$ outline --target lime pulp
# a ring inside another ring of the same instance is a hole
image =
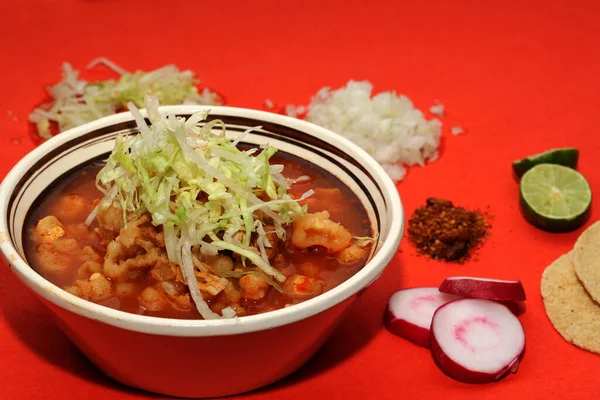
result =
[[[539,164],[528,170],[522,177],[520,184],[520,190],[521,208],[527,221],[541,229],[554,232],[560,232],[569,231],[577,228],[585,223],[590,212],[592,194],[590,186],[584,176],[575,170],[561,165],[553,164]]]

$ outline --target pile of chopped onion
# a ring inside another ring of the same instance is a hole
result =
[[[125,110],[128,103],[132,102],[138,107],[143,107],[144,95],[155,95],[163,105],[190,104],[203,104],[216,105],[222,103],[219,95],[205,88],[200,94],[196,86],[198,82],[191,70],[180,71],[175,65],[168,65],[149,72],[137,71],[132,73],[128,72],[111,61],[104,58],[99,58],[91,62],[88,68],[92,68],[99,64],[104,64],[120,75],[120,79],[87,83],[79,78],[79,71],[73,69],[69,63],[64,63],[62,69],[62,81],[47,89],[53,101],[36,109],[29,115],[29,120],[36,124],[39,136],[46,140],[52,136],[51,123],[56,123],[60,132],[117,112]]]
[[[145,212],[150,213],[154,226],[162,226],[169,260],[179,265],[188,285],[193,301],[204,319],[219,318],[202,298],[194,272],[193,255],[213,255],[222,250],[232,251],[259,268],[276,282],[283,282],[286,278],[269,263],[264,247],[271,247],[260,216],[265,215],[271,220],[280,239],[285,240],[285,226],[306,211],[297,201],[312,195],[312,189],[295,201],[286,192],[290,184],[282,174],[283,166],[268,163],[276,149],[268,145],[244,151],[237,149],[236,144],[250,129],[234,140],[227,137],[225,127],[219,119],[206,122],[208,112],[195,113],[187,119],[173,115],[161,115],[158,110],[159,103],[156,97],[146,96],[145,103],[151,125],[147,124],[133,101],[127,104],[141,130],[139,135],[126,138],[118,136],[113,150],[106,164],[97,176],[97,186],[105,196],[85,222],[90,224],[100,209],[105,209],[112,205],[122,209],[125,221]],[[223,317],[236,315],[230,307],[223,311]],[[257,236],[257,249],[250,245],[251,235]],[[238,232],[244,232],[243,239],[233,237]]]
[[[401,181],[406,173],[406,166],[423,165],[437,160],[441,136],[441,122],[437,119],[427,120],[422,112],[415,107],[409,98],[392,91],[383,92],[373,95],[373,85],[368,81],[350,81],[344,86],[335,90],[328,87],[321,88],[312,98],[308,107],[287,106],[284,112],[289,116],[300,117],[331,130],[349,139],[369,153],[375,160],[379,162],[394,181]],[[444,105],[438,105],[430,111],[438,116],[444,112]]]

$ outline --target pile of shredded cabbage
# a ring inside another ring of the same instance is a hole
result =
[[[120,111],[124,111],[128,103],[132,102],[139,107],[143,107],[144,95],[155,95],[163,105],[190,104],[201,104],[216,105],[221,104],[221,99],[218,94],[205,88],[200,94],[196,86],[198,82],[191,70],[180,71],[175,65],[168,65],[149,72],[137,71],[132,73],[128,72],[111,61],[104,58],[98,58],[88,65],[88,69],[100,64],[104,64],[120,75],[120,79],[95,82],[89,82],[79,79],[79,71],[73,69],[69,63],[64,63],[62,69],[62,80],[55,85],[48,88],[48,92],[53,101],[34,110],[29,116],[29,120],[36,124],[39,136],[48,140],[52,135],[50,122],[56,123],[60,132]]]
[[[162,226],[169,260],[179,265],[188,285],[193,301],[204,319],[219,318],[202,298],[194,272],[193,251],[206,255],[214,255],[221,250],[231,250],[259,268],[276,281],[283,282],[286,278],[270,264],[264,248],[272,246],[266,235],[261,215],[266,215],[272,219],[278,238],[285,239],[285,226],[307,210],[297,202],[313,194],[312,189],[295,201],[286,192],[291,183],[282,175],[283,165],[270,165],[269,160],[277,150],[269,145],[241,152],[236,145],[252,128],[233,140],[227,137],[224,124],[219,120],[205,121],[209,112],[197,112],[187,119],[173,115],[162,115],[158,110],[159,103],[156,97],[146,96],[145,103],[151,125],[147,124],[133,101],[128,104],[140,130],[140,134],[132,137],[118,137],[106,164],[97,175],[96,184],[105,196],[85,222],[89,225],[93,221],[98,211],[113,205],[123,210],[123,217],[126,221],[145,212],[150,213],[154,226]],[[222,311],[223,317],[236,315],[230,307]],[[250,245],[251,234],[257,235],[257,249]],[[234,240],[234,234],[239,231],[244,232],[242,241]]]

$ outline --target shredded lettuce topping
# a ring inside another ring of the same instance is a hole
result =
[[[312,189],[298,199],[291,198],[287,193],[289,183],[282,174],[283,165],[270,165],[269,159],[278,151],[269,145],[243,151],[235,146],[251,129],[245,132],[235,140],[227,137],[225,126],[220,120],[207,120],[208,112],[199,112],[185,118],[161,114],[158,109],[159,102],[156,97],[146,96],[145,105],[151,125],[147,123],[135,104],[131,101],[128,106],[138,124],[140,135],[127,137],[117,136],[114,148],[105,165],[97,175],[96,184],[105,196],[87,219],[88,224],[92,222],[100,209],[106,209],[112,205],[122,210],[125,222],[145,212],[149,213],[154,225],[163,227],[166,249],[170,261],[179,264],[198,310],[205,319],[218,318],[218,314],[212,312],[200,294],[194,271],[193,254],[213,255],[224,250],[239,254],[246,263],[251,262],[257,269],[255,273],[265,274],[274,288],[286,277],[270,265],[265,249],[271,246],[264,227],[266,221],[273,225],[278,238],[285,240],[285,225],[306,212],[306,208],[299,205],[298,201],[312,195]],[[251,245],[251,236],[257,237],[256,247]]]
[[[155,95],[162,105],[186,104],[199,104],[216,105],[221,104],[221,98],[215,93],[206,88],[199,94],[197,86],[199,82],[192,71],[186,70],[182,71],[172,64],[147,72],[140,71],[128,72],[111,61],[104,58],[98,58],[88,65],[90,69],[102,63],[121,76],[118,80],[87,82],[79,78],[79,72],[68,63],[62,65],[62,81],[48,88],[48,92],[52,99],[52,103],[44,105],[34,110],[29,117],[30,121],[36,124],[39,136],[45,139],[52,137],[50,122],[56,123],[60,132],[111,114],[125,110],[130,101],[140,108],[144,106],[144,95]]]

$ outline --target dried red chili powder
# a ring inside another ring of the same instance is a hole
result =
[[[470,258],[475,250],[486,236],[490,225],[485,215],[478,211],[470,211],[462,207],[455,207],[451,201],[437,198],[428,198],[425,205],[416,209],[408,223],[408,238],[416,247],[419,252],[433,258],[448,261],[456,261],[461,263]]]

